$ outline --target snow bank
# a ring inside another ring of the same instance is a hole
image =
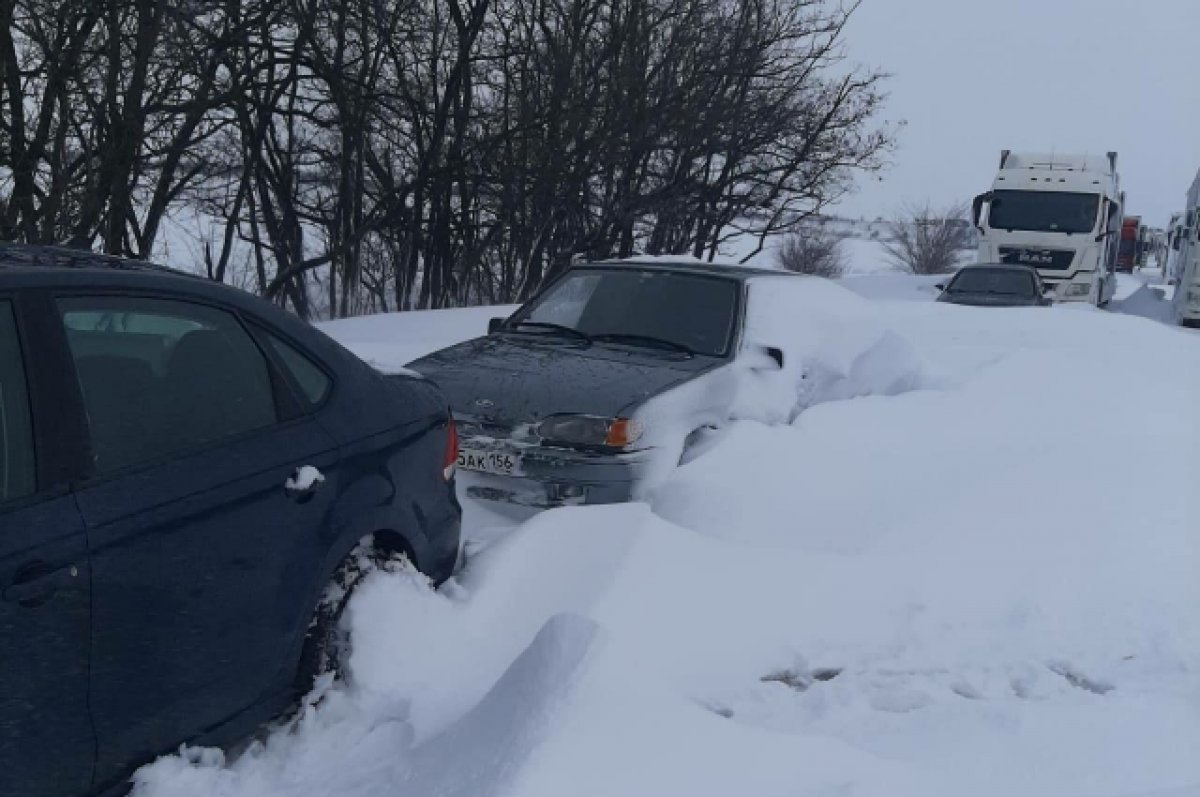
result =
[[[878,312],[872,305],[830,281],[817,278],[781,278],[751,282],[748,293],[744,337],[750,347],[779,347],[785,354],[782,370],[749,366],[739,384],[731,417],[738,419],[754,419],[770,423],[789,420],[803,409],[820,403],[863,395],[893,395],[917,388],[922,383],[921,366],[914,350],[903,338],[880,321]]]
[[[893,395],[920,388],[926,381],[923,365],[910,344],[880,320],[873,305],[826,279],[788,275],[756,278],[748,283],[742,347],[732,362],[655,397],[637,409],[635,416],[645,429],[644,444],[656,454],[647,466],[637,493],[640,498],[656,489],[674,470],[678,463],[706,445],[696,434],[707,427],[724,428],[731,421],[750,419],[769,424],[787,423],[803,410],[821,403],[866,395]],[[782,353],[782,367],[766,352],[776,348]]]
[[[936,284],[947,282],[952,275],[915,276],[896,272],[894,273],[878,273],[866,275],[849,275],[839,280],[839,284],[864,298],[874,300],[929,301],[935,300],[939,293]]]
[[[798,343],[848,375],[870,345],[894,333],[938,378],[915,391],[834,399],[812,406],[787,426],[744,420],[665,481],[643,504],[547,511],[471,558],[463,576],[436,593],[413,574],[375,574],[352,604],[351,683],[328,694],[293,730],[281,730],[234,762],[203,750],[166,758],[140,773],[137,797],[299,797],[477,795],[507,797],[618,796],[993,797],[1198,797],[1200,791],[1200,650],[1199,465],[1200,339],[1142,318],[1058,308],[997,311],[918,302],[867,302],[878,334]],[[855,305],[829,290],[820,303],[838,318]],[[865,370],[882,374],[891,358],[882,356]]]
[[[376,368],[391,373],[403,372],[407,364],[425,355],[466,340],[486,334],[489,320],[495,317],[506,317],[516,310],[516,306],[493,306],[382,314],[330,321],[318,324],[318,328]]]

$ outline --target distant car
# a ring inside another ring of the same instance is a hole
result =
[[[446,400],[431,383],[418,377],[385,377],[312,328],[249,294],[155,266],[66,249],[0,245],[0,721],[0,795],[83,795],[118,787],[133,769],[184,743],[227,744],[295,705],[317,678],[340,664],[340,611],[365,572],[407,558],[436,582],[450,576],[460,554],[460,509],[455,494],[456,434]]]
[[[507,319],[493,319],[488,335],[445,349],[409,364],[433,380],[448,394],[462,436],[458,465],[466,492],[473,497],[540,508],[570,504],[622,502],[634,497],[648,470],[665,460],[676,465],[683,452],[728,420],[733,388],[721,370],[739,357],[756,370],[782,370],[784,353],[774,340],[759,340],[747,334],[747,296],[749,287],[810,279],[783,272],[691,262],[652,261],[595,263],[571,268]]]
[[[1021,265],[985,263],[966,266],[959,270],[947,284],[940,284],[936,286],[941,292],[936,301],[966,305],[987,306],[1044,306],[1052,303],[1053,289],[1044,285],[1036,268]]]

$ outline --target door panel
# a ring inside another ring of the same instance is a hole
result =
[[[267,359],[232,313],[183,301],[133,297],[74,297],[59,301],[88,414],[95,476],[76,489],[76,500],[88,531],[92,568],[93,619],[90,701],[97,739],[96,781],[105,787],[163,751],[208,732],[289,689],[295,666],[286,661],[312,615],[307,603],[325,548],[321,541],[337,481],[337,447],[315,422],[302,416],[289,421]],[[327,479],[315,494],[296,494],[285,488],[290,476],[301,466],[315,466]]]
[[[321,533],[336,485],[336,456],[320,429],[310,422],[301,423],[80,490],[77,499],[89,529],[93,567],[94,616],[97,627],[92,654],[92,704],[99,744],[98,767],[101,779],[116,774],[225,721],[288,685],[285,656],[298,629],[308,624],[311,607],[300,605],[309,593],[321,552]],[[312,499],[302,503],[288,496],[284,485],[297,466],[315,465],[329,480]]]
[[[0,795],[18,797],[33,795],[76,795],[86,792],[91,783],[94,741],[88,710],[88,642],[90,630],[89,583],[86,540],[76,507],[70,496],[62,496],[7,512],[0,506],[0,678]]]
[[[11,797],[34,795],[79,795],[90,787],[94,754],[94,740],[88,710],[88,662],[90,627],[89,577],[85,531],[74,502],[64,489],[58,494],[37,493],[31,403],[12,305],[0,297],[0,796]]]

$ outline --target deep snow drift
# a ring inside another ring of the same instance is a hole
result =
[[[912,345],[927,381],[895,395],[844,396],[809,407],[790,424],[735,423],[713,447],[672,474],[643,504],[558,510],[540,515],[472,556],[462,576],[436,593],[416,574],[375,575],[352,605],[351,685],[337,688],[295,725],[229,763],[209,751],[168,757],[138,774],[138,797],[605,796],[906,797],[1200,797],[1200,459],[1200,338],[1148,320],[1076,306],[1021,309],[967,308],[934,304],[919,280],[859,287],[861,293],[926,301],[871,301],[878,323]],[[394,363],[417,348],[406,318],[356,321],[359,345]],[[473,311],[435,316],[445,337],[478,335],[489,314]],[[837,339],[820,346],[832,358]]]
[[[515,310],[515,305],[458,309],[453,311],[419,311],[383,314],[357,318],[341,319],[321,324],[322,329],[360,357],[380,370],[391,372],[402,370],[406,364],[423,355],[466,339],[486,334],[489,320],[494,317],[505,317]]]

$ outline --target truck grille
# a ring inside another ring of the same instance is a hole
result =
[[[1069,268],[1073,261],[1075,252],[1071,250],[1057,250],[1037,248],[1015,247],[1003,247],[999,248],[1001,261],[1006,263],[1032,266],[1039,269],[1049,269],[1064,270]]]

